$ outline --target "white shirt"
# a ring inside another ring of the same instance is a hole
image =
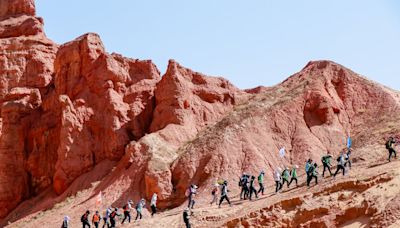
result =
[[[279,171],[275,171],[274,176],[274,180],[276,181],[280,181],[281,179],[281,175]]]
[[[153,205],[156,206],[157,196],[158,195],[153,195],[153,196],[151,200],[151,204],[149,205]]]

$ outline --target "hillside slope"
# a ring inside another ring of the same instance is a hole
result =
[[[336,63],[329,61],[311,61],[300,71],[274,87],[259,87],[243,91],[237,88],[224,78],[207,76],[184,67],[172,59],[163,77],[151,60],[138,60],[107,52],[99,36],[91,32],[59,46],[48,39],[43,32],[43,19],[35,15],[34,0],[0,0],[0,161],[0,226],[11,223],[11,227],[57,226],[65,213],[73,217],[73,225],[78,225],[81,212],[95,209],[96,196],[101,192],[103,201],[102,209],[107,206],[120,207],[130,198],[137,202],[141,197],[149,201],[153,193],[158,193],[158,207],[164,212],[157,216],[162,223],[156,225],[154,220],[146,219],[140,224],[151,226],[169,224],[178,226],[181,222],[181,210],[186,201],[185,190],[191,183],[199,186],[194,222],[198,226],[239,226],[262,225],[295,227],[300,226],[336,226],[345,224],[348,219],[358,219],[373,224],[383,224],[389,214],[396,221],[397,180],[396,163],[383,164],[386,153],[383,145],[389,135],[399,136],[400,93],[369,80]],[[222,211],[207,207],[212,184],[219,178],[230,182],[231,194],[236,196],[240,190],[237,185],[238,177],[244,172],[256,175],[262,170],[266,171],[268,183],[272,183],[272,170],[278,167],[296,165],[302,166],[308,157],[320,162],[321,155],[330,151],[335,157],[345,145],[348,134],[353,140],[355,167],[349,176],[335,182],[327,181],[311,190],[313,194],[302,195],[307,191],[304,187],[276,196],[270,196],[252,203],[235,202],[236,206]],[[277,153],[284,146],[287,152],[283,160]],[[385,194],[379,196],[376,189],[383,186]],[[320,217],[311,217],[314,212],[322,213]],[[381,205],[368,203],[373,199]],[[354,218],[347,214],[357,214]]]

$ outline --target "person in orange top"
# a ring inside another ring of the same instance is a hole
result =
[[[98,211],[96,211],[92,218],[92,224],[97,228],[98,228],[101,218],[101,217]]]

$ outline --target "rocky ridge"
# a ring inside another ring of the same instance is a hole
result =
[[[351,134],[356,152],[378,145],[388,135],[399,133],[395,121],[399,119],[399,93],[371,81],[332,61],[314,61],[307,64],[302,70],[275,87],[261,87],[243,91],[222,78],[210,77],[186,68],[171,59],[165,74],[161,77],[157,68],[150,60],[138,60],[107,53],[98,34],[89,33],[63,45],[57,45],[45,36],[42,19],[35,16],[34,0],[0,0],[0,102],[1,106],[0,131],[0,215],[3,223],[37,215],[42,211],[56,209],[77,213],[85,207],[93,207],[94,197],[101,191],[106,205],[120,206],[128,199],[150,198],[154,192],[159,194],[159,208],[164,209],[179,207],[185,201],[184,192],[191,183],[199,185],[198,205],[206,205],[212,183],[221,178],[229,180],[234,195],[239,190],[235,183],[242,172],[257,174],[260,170],[266,170],[268,180],[272,180],[272,170],[278,166],[301,165],[308,156],[319,162],[320,156],[328,151],[337,154],[344,145],[347,135]],[[258,215],[278,207],[273,205],[256,212],[257,216],[237,214],[230,220],[220,219],[226,226],[272,224],[293,227],[315,220],[302,214],[288,215],[299,224],[282,221],[259,219]],[[378,155],[367,151],[358,161],[376,161]],[[74,196],[78,198],[79,208],[72,205],[61,206]],[[380,182],[380,177],[362,180],[360,185]],[[285,159],[280,159],[277,151],[284,146],[287,152]],[[373,209],[374,223],[382,222],[377,209]],[[296,213],[303,203],[300,199],[291,207]],[[397,210],[395,205],[386,204],[390,213]],[[334,222],[333,212],[322,219]],[[273,216],[280,217],[282,212],[274,212]],[[329,226],[343,224],[337,223],[323,223]],[[362,215],[370,210],[360,209]]]

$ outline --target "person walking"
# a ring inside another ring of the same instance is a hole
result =
[[[186,208],[183,213],[183,220],[185,224],[186,228],[191,228],[190,221],[190,208]]]
[[[61,228],[68,228],[69,227],[69,223],[70,219],[69,216],[64,216],[63,222],[61,226]]]
[[[154,193],[151,200],[150,206],[152,211],[151,215],[153,218],[154,214],[156,214],[157,210],[156,203],[157,205],[157,195],[158,194]]]
[[[296,165],[294,166],[293,166],[291,171],[290,172],[291,179],[288,185],[288,187],[290,186],[293,181],[295,181],[296,185],[297,188],[298,184],[297,173],[298,166]]]
[[[81,217],[81,221],[83,228],[87,227],[86,226],[90,228],[89,217],[90,212],[88,209]]]
[[[244,172],[240,180],[241,191],[240,195],[240,199],[246,199],[248,195],[249,191],[248,185],[249,179],[249,175],[248,175],[245,173]]]
[[[393,137],[389,137],[388,141],[386,143],[386,149],[388,150],[389,154],[388,160],[390,163],[392,155],[394,155],[395,159],[397,156],[397,154],[395,150],[394,151],[394,146],[396,142]]]
[[[142,198],[139,202],[136,207],[137,215],[135,219],[135,221],[139,218],[141,221],[142,217],[142,211],[145,206],[145,199]]]
[[[217,204],[218,202],[218,192],[219,184],[217,183],[215,183],[212,188],[211,195],[212,193],[212,200],[210,204],[211,205],[215,204],[213,203]]]
[[[252,196],[254,192],[256,198],[258,198],[257,191],[255,187],[254,188],[255,176],[251,176],[249,187],[250,194],[249,195],[249,200],[252,200]]]
[[[310,174],[310,172],[309,172],[312,165],[312,159],[309,159],[306,161],[305,170],[307,178],[308,181]]]
[[[104,221],[102,228],[105,228],[106,224],[108,228],[109,226],[110,228],[110,223],[108,222],[111,212],[112,212],[111,207],[108,207],[105,212],[103,218],[103,223]]]
[[[276,190],[275,193],[279,193],[278,192],[281,188],[281,169],[279,168],[277,168],[274,172],[273,174],[276,186]]]
[[[110,224],[109,228],[115,228],[116,226],[116,218],[122,215],[118,213],[118,208],[115,208],[114,211],[113,210],[110,214]]]
[[[318,184],[318,180],[317,176],[318,176],[317,168],[317,164],[315,163],[310,167],[309,172],[310,173],[307,180],[307,186],[309,187],[311,182],[313,178],[315,179],[315,183],[316,185]]]
[[[345,161],[346,159],[344,166],[345,167],[347,167],[348,164],[349,168],[350,170],[351,168],[352,163],[351,160],[351,154],[353,150],[352,148],[346,148],[347,153],[346,151]]]
[[[337,169],[334,175],[333,175],[335,179],[336,176],[339,172],[341,169],[343,172],[343,177],[345,174],[345,166],[344,168],[345,160],[345,156],[343,150],[340,155],[337,159],[338,164],[337,165]]]
[[[194,208],[195,200],[194,201],[195,196],[197,193],[197,186],[193,184],[188,188],[187,192],[188,190],[187,196],[188,194],[188,198],[189,204],[188,202],[188,207],[192,209]]]
[[[132,207],[133,202],[134,201],[130,200],[123,206],[123,211],[124,217],[121,223],[122,225],[127,219],[128,223],[130,223],[131,219],[131,215],[130,213],[133,208]]]
[[[322,176],[323,178],[326,170],[326,169],[328,170],[331,176],[332,176],[331,168],[330,168],[331,166],[330,161],[332,157],[330,154],[329,150],[327,154],[328,155],[323,156],[321,159],[323,166],[323,171]]]
[[[101,220],[101,217],[98,211],[96,211],[92,218],[92,224],[96,227],[94,228],[98,228]]]
[[[220,208],[223,201],[226,200],[231,207],[231,203],[229,199],[228,194],[229,191],[227,186],[228,182],[225,180],[221,188],[221,195],[219,203],[219,208]]]
[[[288,167],[284,167],[284,169],[282,173],[282,184],[280,188],[282,188],[285,183],[287,183],[287,187],[289,187],[289,171]]]
[[[264,178],[265,174],[264,171],[261,171],[258,177],[259,188],[258,193],[262,193],[260,194],[264,195]]]

